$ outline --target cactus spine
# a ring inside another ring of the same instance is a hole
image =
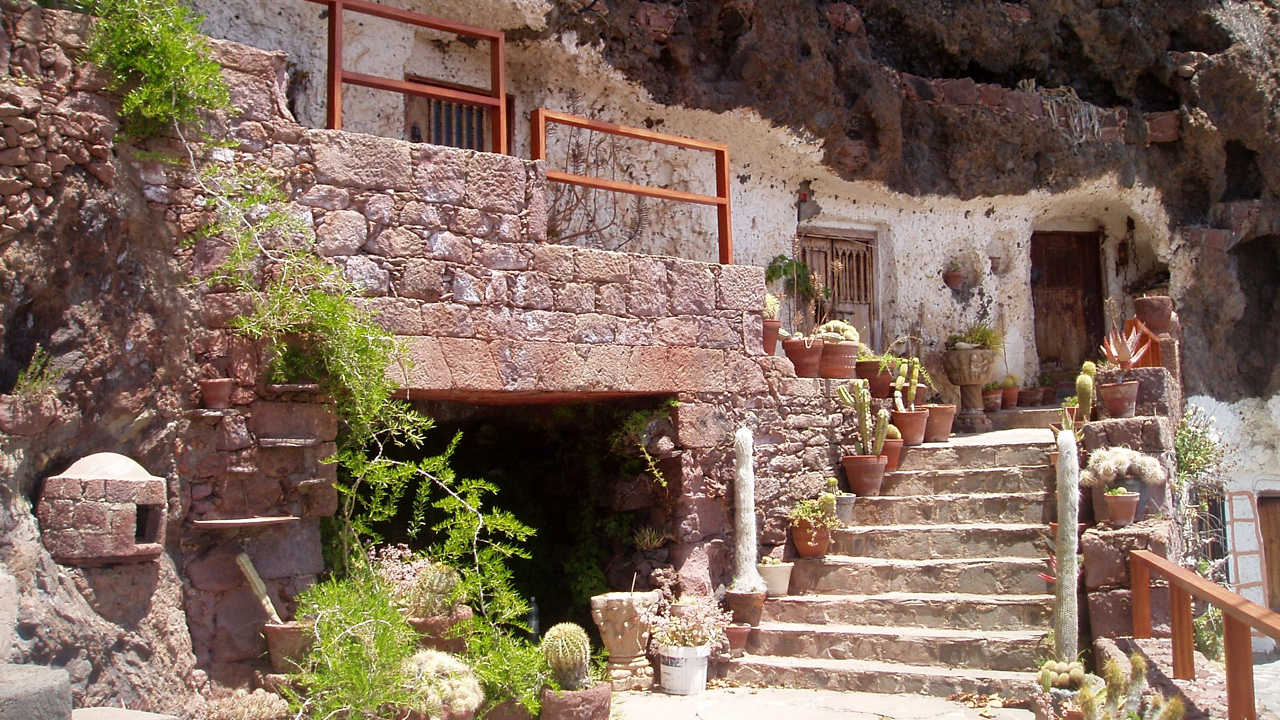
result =
[[[858,427],[858,435],[854,445],[857,455],[881,455],[890,419],[888,412],[883,409],[877,412],[873,424],[871,410],[872,405],[868,379],[856,379],[837,389],[837,399],[841,404],[854,409]]]
[[[1083,372],[1077,377],[1076,384],[1076,393],[1078,402],[1077,419],[1080,424],[1087,423],[1091,416],[1094,393],[1094,381],[1093,376]]]
[[[587,633],[575,623],[560,623],[549,629],[543,638],[542,647],[546,660],[564,690],[577,690],[582,688],[589,682],[590,642]]]

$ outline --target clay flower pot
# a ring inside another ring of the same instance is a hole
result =
[[[1099,384],[1097,393],[1101,396],[1108,418],[1129,418],[1134,417],[1136,409],[1136,402],[1139,386],[1139,382],[1135,380],[1130,382]]]
[[[1003,391],[1000,389],[983,391],[982,396],[984,412],[996,412],[1002,409],[1003,401]]]
[[[734,623],[740,623],[752,627],[759,626],[761,619],[767,591],[751,592],[745,592],[727,591],[725,595],[725,605],[732,614]]]
[[[964,279],[963,271],[957,270],[948,270],[943,273],[943,280],[947,287],[953,290],[957,290],[963,285]]]
[[[952,425],[957,411],[957,406],[953,404],[928,404],[920,407],[926,408],[930,412],[926,422],[924,437],[924,442],[947,442],[951,434]]]
[[[757,564],[758,571],[766,583],[768,596],[786,596],[789,591],[789,581],[793,567],[793,563],[788,562],[777,564]]]
[[[730,648],[731,656],[735,658],[743,655],[751,631],[752,625],[734,623],[725,628],[725,634],[728,640]]]
[[[1123,527],[1133,523],[1137,512],[1141,495],[1134,492],[1127,492],[1122,495],[1103,495],[1107,506],[1110,525],[1116,527]]]
[[[896,471],[899,465],[904,441],[900,438],[898,439],[886,439],[882,451],[887,460],[885,472],[891,472]]]
[[[454,609],[450,614],[423,618],[413,617],[407,618],[408,622],[419,633],[419,643],[423,648],[458,654],[466,649],[466,635],[454,629],[469,623],[474,615],[472,609],[465,605]]]
[[[885,455],[844,455],[842,461],[850,490],[856,496],[877,496],[880,492],[884,474],[888,459]]]
[[[817,558],[825,556],[831,540],[830,530],[826,528],[815,528],[805,519],[792,523],[792,538],[798,555],[803,558]]]
[[[1002,395],[1002,409],[1011,409],[1017,407],[1019,401],[1020,391],[1019,387],[1006,387],[1001,389]]]
[[[763,349],[766,356],[773,356],[776,352],[781,320],[763,320]]]
[[[856,371],[856,377],[868,380],[870,393],[875,398],[889,398],[892,392],[892,384],[895,376],[887,369],[880,371],[880,362],[876,360],[860,360],[855,363]]]
[[[819,373],[824,344],[822,340],[789,339],[782,342],[783,350],[787,357],[793,364],[797,377],[818,377]]]
[[[1039,405],[1043,396],[1042,388],[1037,387],[1031,388],[1023,388],[1018,391],[1017,407],[1033,407]]]
[[[923,443],[926,425],[929,414],[929,410],[919,410],[902,412],[895,410],[891,412],[893,424],[899,429],[903,437],[904,446],[915,446]]]
[[[211,409],[225,409],[230,407],[230,397],[238,381],[232,378],[201,379],[199,383],[205,407]]]
[[[856,359],[859,345],[851,342],[831,343],[824,342],[820,362],[819,376],[825,378],[851,379],[856,377]]]
[[[295,672],[311,646],[314,639],[314,623],[290,621],[278,624],[268,622],[261,628],[266,641],[273,670],[278,673]]]

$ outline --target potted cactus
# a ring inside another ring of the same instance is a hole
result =
[[[764,306],[762,310],[763,334],[762,342],[765,355],[772,356],[776,352],[781,322],[778,318],[780,303],[778,297],[768,292],[765,296]]]
[[[856,370],[856,377],[868,380],[870,384],[870,391],[873,398],[882,399],[890,397],[899,359],[888,352],[878,355],[873,352],[865,345],[860,345],[858,359],[855,364]]]
[[[903,440],[901,432],[896,426],[891,423],[887,426],[886,437],[882,451],[886,458],[886,462],[885,473],[896,471],[899,465],[903,448]]]
[[[766,582],[768,596],[786,596],[789,591],[789,580],[793,567],[793,563],[782,561],[769,555],[764,555],[757,564],[757,569]]]
[[[798,334],[793,335],[784,330],[779,330],[784,353],[792,363],[797,377],[819,377],[824,341],[814,336],[806,336]]]
[[[1001,410],[1003,402],[1003,392],[999,383],[995,382],[990,382],[984,386],[982,393],[983,412],[996,412]]]
[[[1094,376],[1097,368],[1093,362],[1087,361],[1083,363],[1081,372],[1076,381],[1076,395],[1078,408],[1075,419],[1081,424],[1088,422],[1092,419],[1094,392]]]
[[[1002,392],[1002,409],[1012,409],[1018,406],[1020,393],[1018,376],[1010,374],[1005,376],[1000,383],[1000,387]]]
[[[472,608],[457,601],[457,594],[460,577],[455,569],[440,563],[428,562],[419,569],[416,580],[408,592],[398,597],[410,625],[418,632],[420,643],[423,647],[457,654],[466,649],[466,631],[473,616]]]
[[[1134,326],[1127,335],[1113,325],[1104,342],[1102,349],[1108,361],[1118,366],[1120,370],[1119,382],[1101,384],[1097,386],[1098,393],[1101,397],[1108,416],[1112,418],[1128,418],[1134,416],[1139,385],[1137,380],[1125,382],[1124,374],[1143,358],[1150,348],[1150,344],[1145,340],[1146,328],[1140,321],[1136,321]]]
[[[1135,503],[1135,518],[1140,521],[1145,515],[1150,488],[1164,483],[1167,477],[1165,469],[1155,458],[1125,447],[1109,447],[1095,450],[1090,454],[1087,466],[1081,473],[1080,482],[1082,486],[1094,488],[1095,512],[1099,517],[1117,525],[1118,521],[1128,525],[1123,516],[1119,517],[1109,514],[1103,518],[1096,499],[1100,494],[1109,511],[1112,503]],[[1131,491],[1135,497],[1131,499],[1126,496]],[[1116,489],[1126,491],[1119,494]]]
[[[857,357],[860,347],[860,339],[857,330],[850,324],[840,320],[831,320],[817,327],[814,334],[823,341],[823,347],[819,371],[820,377],[846,379],[856,377],[856,367]]]
[[[792,524],[792,538],[798,555],[803,558],[817,558],[825,555],[830,543],[831,531],[839,527],[839,521],[835,513],[835,496],[824,491],[819,493],[818,497],[798,500],[787,516]]]
[[[573,623],[560,623],[550,628],[544,636],[541,645],[546,660],[560,689],[545,687],[542,692],[542,704],[541,717],[545,720],[609,720],[612,686],[607,682],[593,682],[590,670],[590,641],[585,629]]]
[[[923,444],[929,410],[916,410],[915,401],[919,383],[922,376],[928,383],[929,379],[918,358],[912,357],[900,361],[897,378],[894,384],[894,397],[895,409],[892,413],[892,422],[901,432],[906,447]]]
[[[871,409],[871,399],[868,380],[856,379],[837,389],[837,398],[840,404],[853,409],[858,426],[857,435],[853,438],[854,454],[842,456],[842,462],[851,491],[856,495],[873,496],[879,493],[888,459],[882,453],[890,421],[889,411],[882,409],[877,412],[873,424]]]
[[[835,509],[837,517],[841,524],[845,526],[852,526],[852,515],[857,496],[854,492],[843,492],[839,487],[839,480],[835,477],[827,477],[827,492],[835,496]]]

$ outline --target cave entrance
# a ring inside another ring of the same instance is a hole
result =
[[[666,566],[666,549],[639,546],[656,544],[643,536],[658,533],[656,545],[663,543],[673,496],[679,489],[679,454],[674,445],[668,398],[643,396],[592,402],[570,402],[558,397],[556,404],[474,404],[450,401],[416,401],[413,406],[436,421],[422,448],[413,453],[427,458],[438,454],[460,433],[460,440],[449,464],[458,477],[485,479],[498,488],[488,501],[535,529],[535,535],[524,546],[531,558],[510,560],[514,586],[526,599],[536,598],[542,630],[562,621],[573,621],[595,633],[589,606],[590,597],[610,590],[631,590],[634,575],[635,590],[650,590],[653,571]],[[407,537],[407,524],[382,529],[389,543],[403,542],[420,551],[436,542],[429,529],[444,517],[428,514],[427,527],[415,542]],[[406,498],[396,519],[404,521],[411,517],[412,498]],[[653,476],[651,466],[639,446],[644,443],[666,486]]]
[[[1034,232],[1031,243],[1031,280],[1036,342],[1040,365],[1044,372],[1069,371],[1074,374],[1083,362],[1094,354],[1102,341],[1104,332],[1101,251],[1102,236],[1100,232]]]

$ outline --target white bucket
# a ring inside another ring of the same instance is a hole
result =
[[[665,693],[680,695],[690,695],[705,691],[708,661],[710,650],[709,644],[696,647],[670,646],[660,646],[659,651],[661,667],[660,685]]]

